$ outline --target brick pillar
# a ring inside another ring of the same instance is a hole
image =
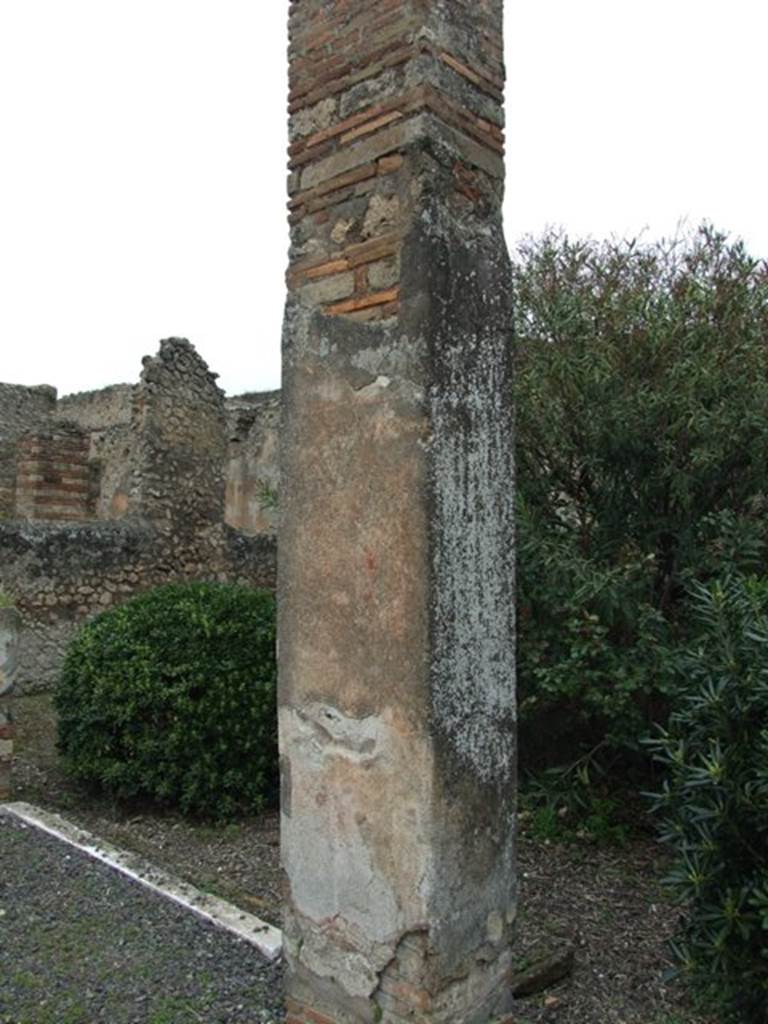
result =
[[[357,1024],[361,1022],[483,1024],[509,1009],[510,940],[516,905],[513,847],[515,780],[513,569],[513,472],[508,258],[502,234],[503,148],[502,0],[377,0],[294,0],[290,6],[291,262],[285,324],[280,510],[279,650],[283,860],[291,889],[284,927],[290,1024]]]
[[[11,691],[14,684],[17,664],[16,657],[19,623],[17,611],[12,608],[0,608],[0,802],[11,797],[11,767],[14,745],[14,729],[12,713],[10,705]]]
[[[56,408],[57,393],[55,388],[45,385],[29,387],[0,383],[0,519],[15,517],[16,509],[17,446],[19,438],[28,432],[36,430],[49,421]]]
[[[78,427],[63,424],[28,434],[20,439],[18,449],[16,487],[16,517],[27,519],[81,521],[92,517],[94,502],[94,484],[89,463],[89,437]]]

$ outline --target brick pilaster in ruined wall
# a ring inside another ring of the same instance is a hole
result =
[[[18,443],[16,473],[15,516],[27,519],[79,521],[93,517],[97,487],[89,463],[89,437],[75,426],[61,425],[23,436]]]
[[[503,187],[503,66],[499,30],[500,0],[454,0],[450,17],[443,18],[442,5],[410,0],[387,0],[368,6],[342,0],[324,4],[295,0],[290,7],[290,192],[291,254],[288,283],[304,302],[329,314],[367,321],[396,316],[400,305],[401,248],[419,186],[406,156],[426,143],[450,170],[457,204],[499,206]]]
[[[47,423],[56,403],[56,389],[46,385],[30,387],[0,383],[0,518],[12,518],[15,513],[16,465],[18,439],[25,433],[40,428]]]

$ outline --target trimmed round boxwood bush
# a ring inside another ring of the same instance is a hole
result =
[[[59,720],[59,749],[68,772],[82,782],[93,784],[118,798],[145,797],[192,814],[219,817],[258,810],[276,794],[278,776],[276,719],[275,600],[270,592],[238,586],[208,583],[189,583],[161,586],[102,614],[84,626],[69,647],[55,697]]]

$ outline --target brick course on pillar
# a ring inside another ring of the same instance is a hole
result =
[[[515,776],[513,573],[513,487],[509,271],[500,215],[503,190],[502,0],[295,0],[290,6],[290,291],[285,320],[280,512],[279,613],[283,860],[290,889],[284,926],[290,1024],[357,1024],[361,1022],[482,1024],[506,1014],[516,894],[513,853]]]

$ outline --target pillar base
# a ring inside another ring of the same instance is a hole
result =
[[[511,954],[507,949],[491,963],[483,962],[481,952],[467,975],[449,982],[436,991],[430,983],[428,959],[421,958],[422,976],[415,975],[412,968],[415,958],[425,951],[409,947],[400,951],[381,973],[378,986],[369,998],[352,998],[332,979],[315,977],[302,968],[290,970],[287,980],[286,1024],[512,1024],[510,1013],[514,1000],[510,985],[511,973]]]

